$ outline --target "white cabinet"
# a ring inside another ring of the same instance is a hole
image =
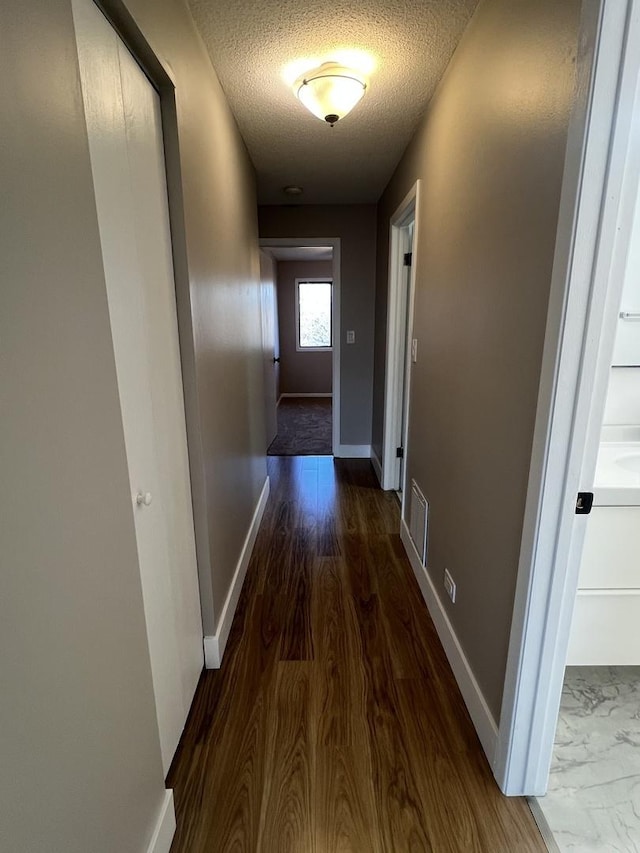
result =
[[[640,538],[640,506],[594,506],[588,521],[580,573],[579,584],[571,630],[567,665],[640,665]]]

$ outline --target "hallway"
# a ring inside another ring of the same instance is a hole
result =
[[[171,853],[278,851],[295,853],[343,851],[439,851],[541,852],[545,847],[524,801],[501,796],[478,742],[397,534],[399,515],[395,498],[379,490],[369,461],[306,457],[269,458],[271,493],[242,592],[222,668],[204,673],[167,782],[175,791],[178,826]]]

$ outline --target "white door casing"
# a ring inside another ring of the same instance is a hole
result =
[[[399,365],[401,372],[398,384],[398,399],[396,407],[396,434],[398,438],[398,445],[401,449],[401,457],[396,457],[398,462],[397,479],[397,489],[402,496],[405,486],[406,450],[408,423],[408,412],[409,402],[408,393],[412,360],[412,325],[410,321],[410,317],[413,294],[412,284],[413,276],[413,260],[403,264],[401,286],[402,296],[399,315],[400,329],[405,331],[401,336],[401,345]],[[413,242],[414,224],[412,220],[402,231],[404,246],[403,256],[413,256]]]
[[[405,492],[408,421],[411,369],[411,345],[415,289],[420,179],[410,190],[391,218],[389,236],[389,273],[385,375],[385,385],[382,460],[382,488],[386,490],[396,489]],[[412,266],[404,267],[404,255],[410,251],[413,256]],[[403,447],[405,456],[402,461],[396,457],[396,447]]]
[[[273,258],[265,251],[260,250],[260,259],[261,318],[264,378],[266,446],[270,445],[277,435],[277,407],[278,397],[277,390],[279,383],[279,350],[276,283],[275,278],[275,263]]]
[[[130,482],[147,631],[163,765],[166,774],[180,737],[203,664],[202,638],[189,474],[160,110],[158,95],[119,37],[91,0],[72,0],[94,185]]]

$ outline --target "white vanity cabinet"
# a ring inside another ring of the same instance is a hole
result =
[[[579,586],[572,624],[567,665],[640,665],[640,506],[594,506],[588,521],[580,573]]]

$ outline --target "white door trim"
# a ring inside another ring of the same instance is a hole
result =
[[[414,261],[411,267],[408,300],[407,324],[409,329],[413,329],[413,314],[415,285],[420,185],[417,179],[389,221],[389,261],[384,408],[382,457],[382,478],[381,487],[386,490],[397,488],[396,449],[398,445],[398,439],[396,426],[399,420],[400,392],[399,380],[402,337],[407,331],[400,309],[401,305],[403,280],[404,229],[414,222],[412,248]],[[410,352],[406,351],[404,368],[407,376],[404,400],[404,434],[400,439],[406,455],[410,375]],[[406,482],[406,458],[404,469]],[[403,482],[402,487],[403,495],[405,490]]]
[[[622,272],[629,235],[629,204],[635,202],[640,171],[639,111],[640,33],[640,0],[587,0],[583,6],[579,45],[595,44],[595,61],[590,74],[588,57],[582,56],[577,102],[569,133],[542,370],[510,644],[494,772],[502,790],[509,795],[542,795],[546,791],[564,672],[585,525],[583,517],[575,515],[576,493],[592,487],[622,282]]]
[[[334,456],[340,456],[340,405],[341,401],[340,390],[341,314],[341,239],[337,237],[325,237],[315,238],[297,237],[295,238],[260,238],[259,242],[260,248],[264,249],[280,247],[293,248],[323,246],[330,246],[333,251],[333,272],[332,276],[333,284],[332,320],[333,332],[332,363],[332,451]]]

